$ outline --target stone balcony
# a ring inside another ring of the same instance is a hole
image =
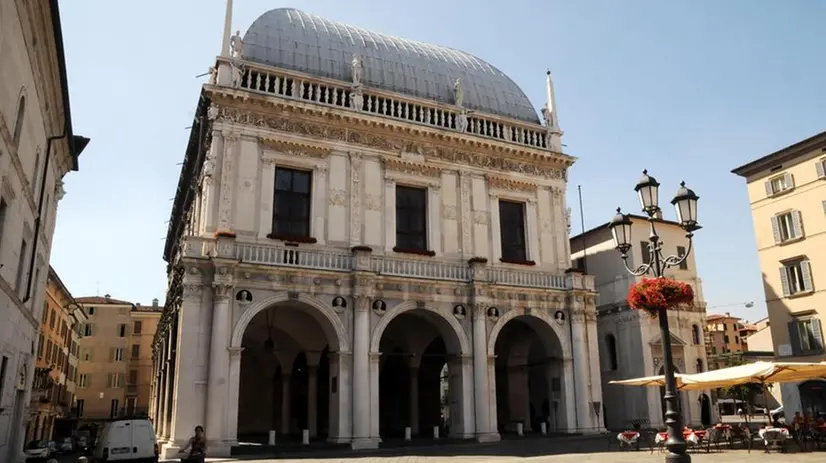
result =
[[[354,255],[351,251],[288,246],[281,244],[269,244],[249,243],[230,238],[218,240],[191,236],[187,238],[180,257],[195,258],[222,257],[237,260],[242,263],[287,268],[348,273],[355,269]],[[370,260],[370,269],[379,276],[397,277],[426,280],[468,283],[473,280],[473,269],[465,260],[390,256],[386,255],[371,255]],[[567,274],[557,274],[539,270],[524,270],[507,266],[487,265],[487,280],[494,285],[564,291],[574,289],[595,291],[593,276],[575,273]]]

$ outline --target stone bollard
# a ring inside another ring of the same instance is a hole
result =
[[[548,423],[542,422],[540,424],[540,430],[542,435],[547,435],[547,424]]]
[[[516,424],[517,434],[518,436],[522,436],[524,435],[523,428],[523,423],[520,422]]]
[[[304,429],[302,432],[302,444],[305,445],[309,445],[309,431],[308,429]]]
[[[411,439],[412,432],[411,431],[411,427],[405,427],[404,438],[405,441],[410,441]]]
[[[275,431],[274,429],[269,431],[269,438],[268,442],[270,446],[275,446],[276,444],[276,429]]]
[[[433,438],[437,440],[439,439],[439,426],[433,426]]]

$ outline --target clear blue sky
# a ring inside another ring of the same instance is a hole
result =
[[[722,308],[755,320],[766,312],[744,180],[729,173],[732,168],[826,129],[825,2],[815,0],[573,1],[542,0],[480,1],[436,1],[323,0],[287,2],[236,0],[232,29],[245,31],[256,17],[272,7],[292,7],[371,30],[457,48],[487,60],[513,78],[539,108],[544,102],[544,70],[553,69],[557,103],[567,151],[579,158],[570,175],[569,202],[577,217],[576,186],[582,184],[587,229],[609,220],[618,205],[629,211],[638,209],[633,187],[643,167],[663,182],[663,198],[669,198],[683,178],[701,197],[700,219],[705,228],[697,236],[697,259],[709,307],[755,300],[754,309]],[[68,175],[52,253],[52,263],[75,296],[110,293],[113,297],[147,303],[154,297],[164,298],[166,279],[162,250],[171,206],[201,83],[195,76],[206,72],[220,48],[225,4],[222,0],[122,1],[76,0],[61,2],[75,131],[93,139],[80,160],[80,171]]]

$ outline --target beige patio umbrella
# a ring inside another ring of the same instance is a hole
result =
[[[665,387],[665,375],[656,375],[658,376],[653,376],[621,380],[609,381],[609,384],[614,384],[628,386]],[[684,388],[688,385],[684,383],[683,378],[690,375],[676,373],[675,376],[676,385],[678,390],[690,390]]]

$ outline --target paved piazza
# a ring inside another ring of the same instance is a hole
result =
[[[337,456],[330,454],[311,454],[265,458],[247,457],[240,459],[207,459],[208,462],[228,462],[232,461],[255,462],[280,462],[310,463],[317,462],[409,463],[464,462],[525,462],[572,463],[609,462],[658,463],[664,461],[664,453],[647,451],[607,451],[607,441],[603,439],[527,439],[523,440],[506,440],[498,443],[474,445],[448,445],[440,447],[421,447],[389,449]],[[788,462],[793,458],[796,463],[826,461],[826,452],[783,454],[765,454],[761,448],[748,453],[744,450],[727,450],[709,453],[692,453],[692,461],[696,463],[771,462]]]

